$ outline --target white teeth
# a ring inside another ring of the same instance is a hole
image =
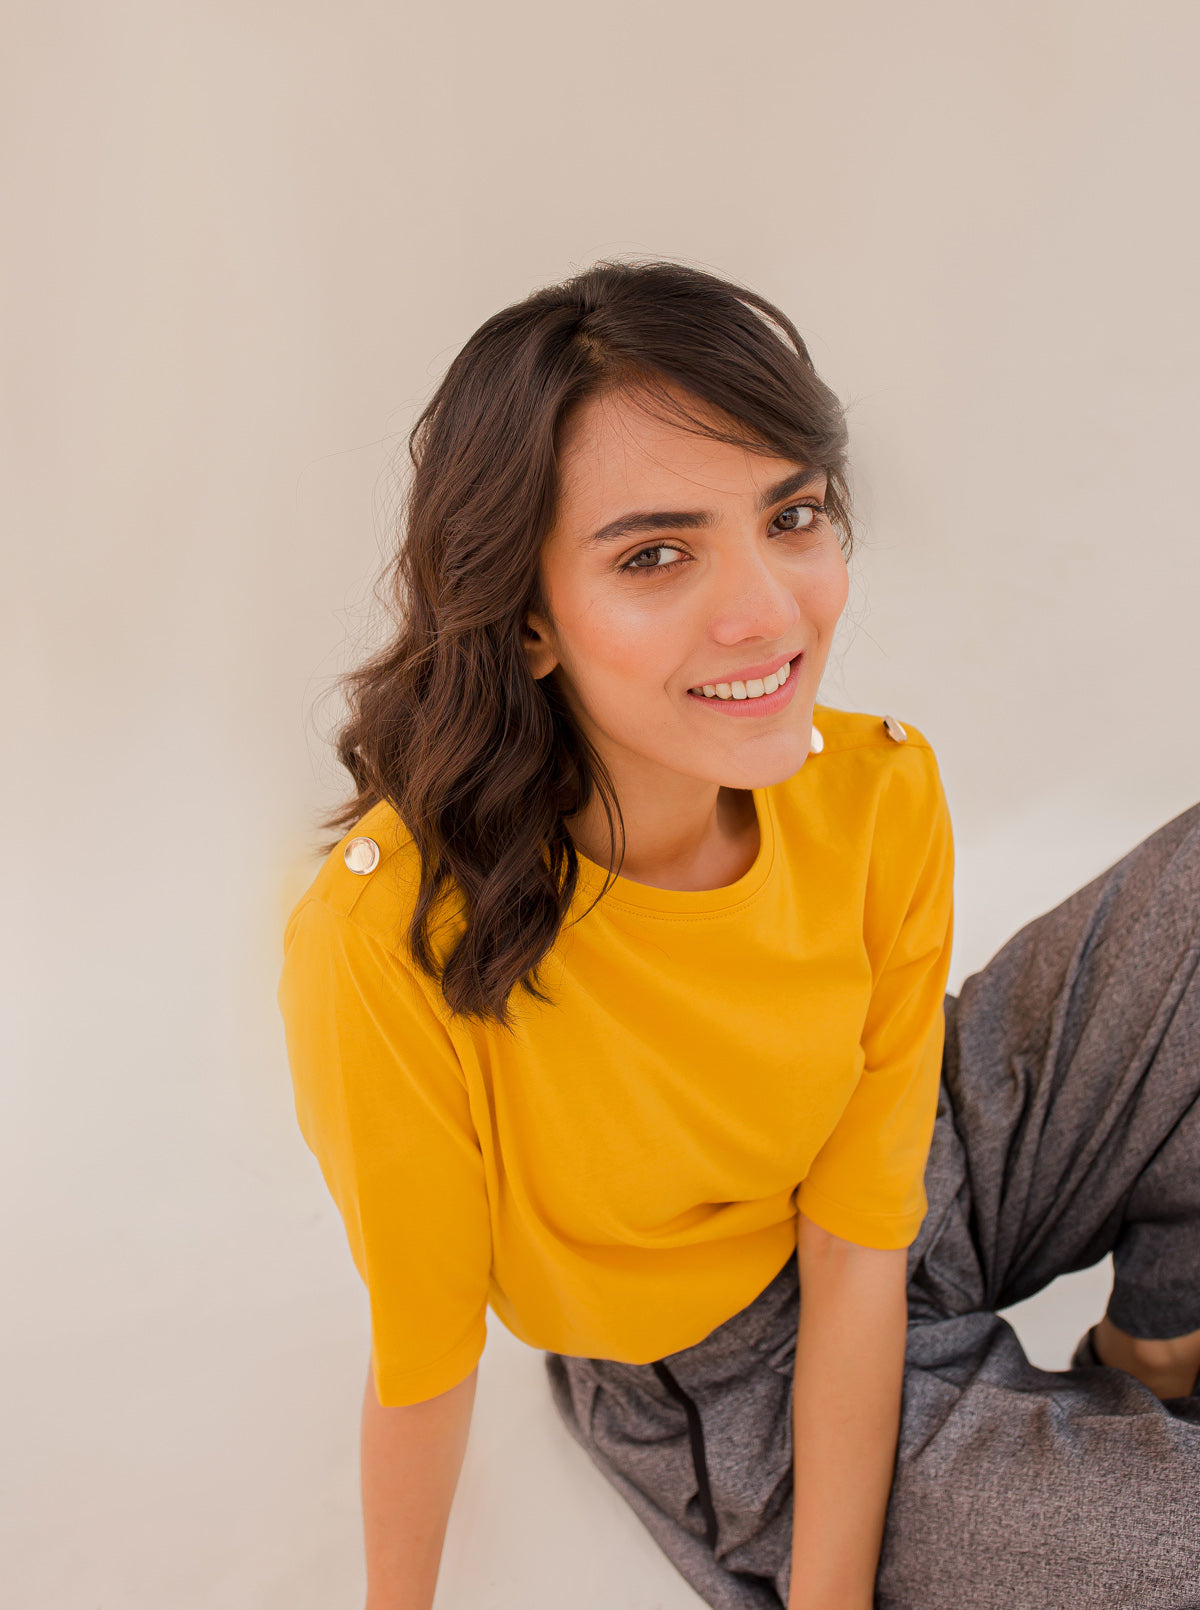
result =
[[[790,662],[785,662],[779,671],[761,679],[754,679],[744,683],[739,681],[731,683],[704,684],[700,690],[706,698],[737,699],[757,698],[774,692],[787,681],[790,674]]]

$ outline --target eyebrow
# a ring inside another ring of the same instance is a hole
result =
[[[582,545],[591,548],[611,542],[636,531],[678,530],[711,527],[717,523],[717,515],[711,510],[654,510],[628,513],[609,522],[582,540]],[[762,513],[773,504],[804,489],[826,475],[825,469],[810,466],[795,472],[766,490],[758,505]]]

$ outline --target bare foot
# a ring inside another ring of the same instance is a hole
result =
[[[1200,1330],[1171,1339],[1146,1339],[1133,1337],[1116,1326],[1105,1316],[1095,1326],[1092,1335],[1093,1347],[1101,1363],[1124,1370],[1139,1380],[1162,1400],[1186,1395],[1194,1389],[1200,1376]]]

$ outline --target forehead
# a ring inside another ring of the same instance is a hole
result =
[[[557,525],[573,528],[584,523],[593,526],[625,510],[672,498],[672,506],[702,506],[723,498],[752,497],[798,463],[765,448],[755,449],[718,441],[664,418],[636,394],[616,391],[588,399],[571,421],[559,450],[559,505]],[[730,424],[696,398],[676,392],[690,412],[727,428]]]

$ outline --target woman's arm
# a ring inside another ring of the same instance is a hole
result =
[[[830,1233],[798,1213],[798,1261],[801,1290],[793,1404],[794,1482],[792,1565],[787,1610],[873,1610],[875,1581],[897,1447],[907,1325],[906,1248],[884,1250],[857,1245]]]
[[[477,1367],[461,1383],[428,1400],[406,1406],[382,1407],[377,1399],[373,1371],[369,1368],[362,1409],[361,1438],[361,1484],[367,1578],[366,1610],[431,1610],[446,1528],[467,1442],[477,1379]]]

